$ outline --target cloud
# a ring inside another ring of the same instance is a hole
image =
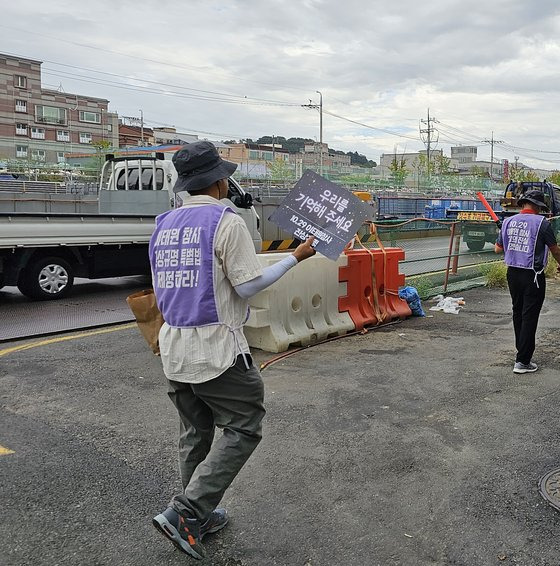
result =
[[[560,131],[552,111],[558,104],[560,41],[560,8],[554,0],[532,3],[515,0],[496,0],[482,7],[455,0],[412,1],[310,0],[289,3],[281,0],[204,0],[144,2],[101,0],[80,6],[65,0],[25,0],[3,6],[0,51],[56,62],[45,64],[45,82],[72,91],[111,99],[111,107],[125,115],[134,115],[142,108],[147,119],[197,130],[251,137],[269,134],[289,136],[319,137],[317,112],[297,106],[260,106],[203,101],[155,92],[159,90],[189,92],[176,87],[199,89],[303,105],[318,100],[317,89],[322,92],[326,110],[372,126],[418,137],[419,120],[426,117],[427,107],[440,122],[456,129],[440,129],[440,147],[490,136],[492,130],[511,145],[554,151]],[[399,144],[411,150],[422,147],[421,141],[406,140],[325,115],[324,138],[338,149],[364,151],[371,159]],[[162,84],[143,83],[153,93],[144,93],[119,88],[108,80],[139,85],[126,77],[142,78]],[[93,74],[84,67],[118,74],[119,78]],[[62,67],[54,63],[73,64],[83,70]],[[479,156],[489,151],[482,146]]]

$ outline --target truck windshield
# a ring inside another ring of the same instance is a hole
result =
[[[153,174],[153,169],[151,168],[142,168],[142,190],[152,190],[153,188],[152,182]],[[138,175],[138,168],[134,167],[129,169],[128,180],[129,190],[139,190]],[[126,190],[125,173],[126,173],[125,169],[121,169],[118,173],[116,186],[117,190]],[[156,172],[156,190],[161,190],[163,187],[163,169],[157,167]]]

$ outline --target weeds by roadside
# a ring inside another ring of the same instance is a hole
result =
[[[507,268],[503,261],[488,263],[480,266],[480,272],[486,279],[486,284],[488,287],[503,288],[507,287]]]
[[[558,271],[557,273],[558,264],[554,258],[551,254],[549,254],[548,261],[547,265],[545,269],[545,277],[548,278],[553,279],[557,277],[558,277]]]
[[[503,288],[507,287],[507,267],[502,261],[485,264],[480,266],[480,272],[486,279],[486,286],[491,287]],[[553,279],[558,277],[557,269],[558,265],[555,259],[550,254],[545,271],[545,277]]]
[[[434,285],[428,277],[422,276],[416,277],[407,277],[407,285],[413,286],[417,291],[421,299],[425,299],[429,298],[434,286]]]

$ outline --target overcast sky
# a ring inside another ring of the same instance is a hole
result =
[[[180,130],[213,140],[277,135],[319,138],[319,112],[300,105],[319,102],[319,90],[324,97],[323,138],[333,149],[356,150],[377,161],[381,153],[415,151],[424,147],[419,137],[419,119],[426,119],[428,107],[439,132],[437,146],[448,154],[451,144],[479,144],[479,159],[489,159],[491,149],[481,141],[493,137],[506,143],[495,144],[495,158],[521,161],[538,168],[560,168],[560,122],[558,118],[560,79],[560,3],[556,0],[495,0],[483,3],[452,0],[296,0],[96,0],[89,3],[59,0],[23,0],[2,3],[0,26],[0,51],[43,61],[43,86],[110,99],[110,109],[126,116],[138,116],[141,108],[147,125],[174,125]]]

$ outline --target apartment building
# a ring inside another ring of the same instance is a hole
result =
[[[191,134],[187,133],[177,132],[176,128],[172,127],[155,127],[153,130],[155,142],[156,145],[172,144],[175,145],[182,145],[195,142],[199,140],[198,135]]]
[[[29,162],[62,163],[66,161],[65,154],[83,150],[94,141],[107,140],[113,148],[118,146],[118,115],[108,110],[109,100],[78,94],[71,94],[42,87],[41,76],[41,61],[23,58],[0,53],[0,160],[20,159]]]
[[[118,135],[120,148],[129,147],[144,146],[155,145],[155,139],[153,130],[150,128],[127,124],[119,120]]]
[[[290,153],[279,145],[271,145],[247,143],[236,143],[234,144],[216,144],[221,157],[225,159],[239,164],[246,163],[262,164],[264,162],[272,162],[278,159],[288,162]]]

